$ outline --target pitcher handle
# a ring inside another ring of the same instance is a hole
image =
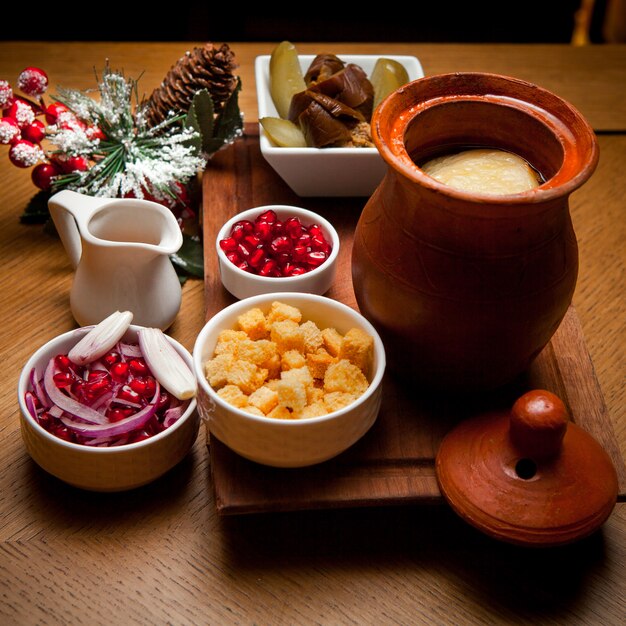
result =
[[[86,230],[87,223],[95,210],[111,199],[87,196],[70,190],[63,190],[53,195],[48,201],[48,205],[51,217],[72,265],[75,270],[79,263],[82,253],[81,232]]]

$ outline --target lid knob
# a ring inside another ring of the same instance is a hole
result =
[[[546,459],[556,457],[561,452],[562,444],[569,420],[568,411],[560,398],[551,392],[544,390],[532,390],[521,396],[514,404],[511,411],[509,433],[513,444],[523,455],[537,459]]]

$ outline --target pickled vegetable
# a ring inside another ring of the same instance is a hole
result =
[[[264,117],[259,120],[270,140],[276,145],[282,147],[306,147],[306,143],[305,138],[301,130],[292,122],[288,120],[274,117]]]
[[[373,108],[377,107],[383,99],[403,85],[409,82],[408,73],[402,64],[395,60],[386,58],[379,58],[376,63],[370,79],[374,89],[374,97]]]
[[[282,41],[273,51],[270,58],[269,75],[270,93],[278,114],[281,118],[286,119],[288,114],[291,101],[294,94],[305,90],[306,88],[301,68],[299,63],[297,50],[293,44],[287,41]]]

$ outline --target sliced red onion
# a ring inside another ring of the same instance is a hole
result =
[[[157,408],[157,403],[160,391],[158,383],[157,384],[157,391],[151,403],[136,413],[126,418],[119,421],[102,425],[89,424],[85,424],[73,421],[66,417],[61,417],[61,422],[73,431],[85,437],[110,437],[125,434],[142,427],[155,415]]]
[[[121,342],[119,343],[118,352],[123,356],[131,358],[140,358],[144,356],[138,344],[130,344]]]
[[[37,412],[35,400],[35,395],[29,391],[27,391],[24,396],[24,400],[26,405],[26,407],[33,419],[37,420]]]
[[[174,424],[183,414],[185,410],[188,403],[186,403],[166,410],[164,417],[163,424],[164,428],[167,428]]]
[[[38,376],[35,368],[33,368],[30,373],[30,382],[34,393],[42,407],[46,409],[50,407],[52,403],[45,391]]]
[[[90,423],[99,425],[106,424],[107,420],[105,416],[97,411],[81,403],[66,395],[57,388],[53,378],[56,369],[53,357],[49,362],[44,375],[44,387],[52,403],[65,411]]]
[[[63,415],[64,411],[59,407],[55,405],[53,405],[49,408],[48,413],[52,416],[58,418],[59,418]]]

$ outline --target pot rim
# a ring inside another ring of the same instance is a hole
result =
[[[371,126],[373,140],[380,154],[389,167],[409,180],[440,194],[475,204],[498,205],[522,205],[545,203],[567,196],[587,181],[593,173],[599,160],[599,149],[595,132],[580,111],[567,101],[550,91],[531,82],[505,75],[483,72],[454,72],[443,74],[437,74],[417,79],[392,92],[374,111]],[[413,161],[407,151],[404,139],[407,130],[418,115],[428,109],[453,101],[453,94],[447,93],[429,97],[421,100],[412,94],[430,84],[438,82],[446,84],[452,81],[465,85],[472,81],[489,83],[495,88],[473,92],[459,92],[456,101],[490,102],[495,105],[517,108],[541,122],[553,133],[563,149],[563,161],[560,168],[543,184],[533,189],[512,194],[483,194],[459,190],[440,182],[423,172]],[[506,94],[506,85],[515,85],[530,93],[534,93],[551,102],[563,113],[567,112],[577,123],[575,127],[564,121],[558,113],[519,95]],[[575,150],[587,149],[582,165],[574,175],[566,178],[562,183],[550,185],[550,181],[557,179],[568,159],[572,160]],[[574,142],[565,142],[563,137],[552,124],[546,124],[546,120],[557,121],[572,137]],[[388,126],[390,130],[388,137],[383,126]]]

